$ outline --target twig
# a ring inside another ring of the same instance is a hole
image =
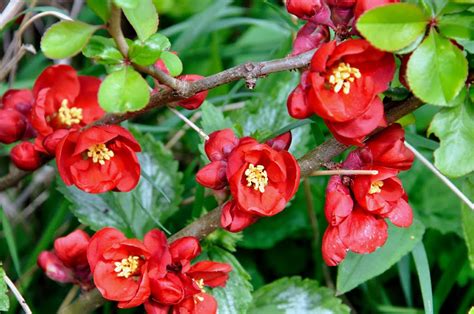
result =
[[[415,148],[407,142],[405,140],[405,145],[409,148],[422,163],[434,174],[463,202],[472,210],[474,211],[474,205],[472,201],[460,190],[445,176],[427,159]]]
[[[35,50],[34,46],[33,46],[29,44],[25,44],[27,45],[22,45],[15,56],[0,67],[0,81],[3,81],[8,74],[9,74],[19,61],[22,59],[26,52],[29,52],[33,54],[36,54],[36,50]]]
[[[78,16],[81,10],[84,3],[84,0],[74,0],[72,7],[70,11],[70,14],[71,18],[76,19]]]
[[[338,170],[318,170],[313,172],[308,176],[322,176],[341,175],[377,175],[379,171],[375,170],[351,170],[342,169]]]
[[[73,286],[68,293],[61,304],[58,310],[58,312],[59,312],[63,311],[61,310],[69,306],[76,296],[79,290],[79,286],[77,285],[73,285]]]
[[[5,273],[4,275],[4,279],[6,283],[23,309],[23,310],[25,313],[26,314],[32,314],[31,310],[30,309],[25,300],[18,290],[15,285]]]
[[[8,4],[0,15],[0,30],[2,30],[8,22],[14,18],[21,10],[23,6],[26,3],[22,0],[10,0]]]
[[[181,119],[190,127],[196,131],[203,139],[207,141],[209,138],[209,136],[200,128],[192,121],[182,114],[177,110],[175,108],[169,107],[169,109]]]

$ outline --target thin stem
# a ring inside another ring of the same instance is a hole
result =
[[[69,306],[76,296],[79,290],[79,286],[77,285],[73,285],[73,286],[68,293],[61,304],[58,310],[58,312],[60,312],[65,308],[68,306]]]
[[[32,314],[32,312],[27,304],[25,300],[18,290],[15,285],[5,273],[4,278],[4,279],[6,283],[25,312],[25,314]]]
[[[318,170],[313,172],[308,176],[322,176],[341,175],[377,175],[379,171],[375,170],[351,170],[342,169],[338,170]]]
[[[20,32],[19,33],[20,38],[24,31],[24,30],[36,20],[45,16],[54,16],[60,19],[65,20],[72,21],[73,19],[67,15],[64,14],[59,12],[53,11],[46,11],[35,15],[22,25],[18,32]]]
[[[193,129],[202,137],[207,141],[209,138],[209,136],[200,128],[192,121],[182,114],[177,110],[175,108],[169,107],[167,107],[181,119],[190,127]]]
[[[8,4],[0,15],[0,30],[2,30],[7,23],[11,20],[20,12],[22,8],[25,3],[23,0],[10,0]]]
[[[461,191],[445,176],[427,159],[415,148],[407,142],[405,140],[405,145],[410,149],[421,162],[441,180],[454,194],[472,210],[474,210],[474,205],[472,201],[470,201],[468,197]]]

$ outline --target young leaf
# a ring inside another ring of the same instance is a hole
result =
[[[67,58],[75,55],[80,52],[82,48],[86,45],[92,35],[99,27],[91,25],[78,21],[62,21],[53,25],[46,31],[41,40],[41,49],[46,56],[53,59]]]
[[[450,42],[449,40],[439,35],[434,29],[430,33],[422,43],[413,53],[408,61],[407,76],[410,87],[415,95],[422,100],[430,104],[442,106],[448,106],[450,101],[456,97],[464,85],[468,72],[468,66],[467,61],[461,50]]]
[[[150,97],[149,87],[145,79],[131,67],[123,67],[122,69],[108,75],[101,85],[99,90],[98,97],[100,106],[107,112],[123,112],[140,110],[146,106]]]
[[[10,304],[8,294],[8,288],[6,283],[4,279],[5,275],[5,272],[0,262],[0,311],[5,312],[9,311]]]
[[[179,57],[175,54],[171,52],[167,51],[163,51],[161,54],[160,58],[164,63],[169,71],[171,76],[176,76],[180,75],[183,69],[183,65]]]
[[[440,171],[449,176],[456,177],[462,176],[474,171],[474,151],[472,148],[474,141],[474,108],[469,96],[466,96],[463,104],[453,108],[445,108],[435,115],[428,130],[428,134],[434,133],[440,140],[440,147],[434,153],[435,161],[435,165]]]
[[[474,40],[474,12],[467,11],[456,14],[444,15],[440,18],[438,27],[441,33],[447,37],[452,38],[458,40]]]
[[[119,50],[116,47],[113,39],[100,36],[92,36],[89,42],[82,51],[83,55],[94,60],[99,63],[108,65],[109,64],[119,64],[123,59],[123,57]]]
[[[424,13],[422,9],[415,5],[404,3],[396,3],[398,4],[385,5],[368,11],[361,16],[357,23],[357,28],[361,34],[377,48],[388,51],[396,51],[405,48],[415,41],[418,37],[423,34],[430,18]]]
[[[422,238],[425,228],[419,221],[415,220],[409,229],[396,227],[390,224],[389,226],[387,242],[382,247],[377,249],[374,253],[363,255],[349,252],[346,258],[338,268],[337,281],[337,290],[339,294],[347,292],[355,288],[360,284],[372,278],[381,274],[387,270],[398,261],[406,254],[411,251]]]
[[[132,62],[145,66],[151,65],[155,63],[160,57],[163,51],[169,49],[171,45],[169,39],[165,36],[158,33],[151,36],[145,41],[135,40],[130,47],[129,56]]]
[[[87,0],[87,6],[95,13],[106,23],[110,15],[110,0]]]
[[[203,130],[208,134],[209,134],[215,131],[220,130],[227,128],[232,128],[232,121],[229,119],[224,117],[223,113],[217,108],[210,103],[206,101],[201,107],[202,118],[201,123]]]
[[[151,0],[142,0],[138,1],[134,0],[137,4],[136,7],[123,7],[123,11],[128,20],[135,30],[140,40],[144,41],[157,31],[158,27],[158,15],[154,6]],[[120,2],[126,2],[128,3],[133,1],[127,0],[129,1],[120,0]]]
[[[302,279],[299,277],[289,277],[279,279],[258,289],[254,294],[254,299],[248,312],[250,314],[274,314],[297,313],[301,314],[320,313],[324,313],[341,314],[350,313],[350,309],[338,299],[330,289],[325,287],[320,287],[317,281],[308,279]]]

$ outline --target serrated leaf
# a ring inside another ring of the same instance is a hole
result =
[[[415,220],[410,228],[398,228],[389,223],[388,238],[383,247],[377,249],[374,253],[368,254],[356,254],[352,252],[348,253],[345,259],[338,267],[337,282],[337,290],[339,294],[345,293],[355,288],[360,284],[372,278],[381,274],[387,270],[413,249],[418,242],[421,241],[425,228],[421,222]]]
[[[461,50],[450,42],[449,40],[441,36],[433,29],[419,47],[413,53],[408,61],[407,70],[407,78],[411,89],[416,96],[422,100],[430,104],[442,106],[448,106],[450,101],[456,97],[464,85],[468,72],[468,66],[467,61]]]
[[[131,61],[140,65],[146,66],[154,64],[160,57],[163,51],[170,48],[171,44],[169,40],[166,36],[159,34],[154,34],[145,41],[138,40],[134,41],[130,47],[129,54]]]
[[[119,2],[136,3],[136,7],[126,7],[122,6],[125,15],[130,23],[133,27],[137,34],[140,40],[144,41],[156,32],[158,28],[158,15],[154,6],[151,0],[143,0],[137,1],[125,0],[121,0]]]
[[[62,21],[53,25],[46,31],[41,40],[41,49],[46,56],[50,58],[57,59],[65,58],[73,56],[80,52],[87,43],[92,35],[99,27],[91,25],[78,21]]]
[[[396,51],[405,48],[415,41],[418,37],[423,34],[430,18],[424,13],[422,9],[415,5],[404,3],[396,3],[398,4],[385,5],[368,11],[361,16],[357,23],[357,28],[361,34],[377,48],[388,51]]]
[[[448,15],[444,15],[440,17],[438,26],[440,31],[444,36],[458,40],[474,40],[474,12],[466,11],[461,13]]]
[[[301,314],[320,313],[335,314],[350,313],[350,309],[342,303],[340,299],[334,296],[333,291],[324,287],[320,287],[317,281],[308,279],[302,279],[299,277],[291,277],[289,278],[282,278],[264,286],[257,290],[254,294],[254,299],[248,312],[250,314],[275,314],[296,313]]]
[[[142,136],[134,132],[142,147],[143,152],[137,155],[141,166],[142,176],[136,188],[129,193],[116,193],[112,192],[96,195],[83,192],[74,187],[67,187],[61,182],[58,189],[72,204],[71,209],[74,215],[83,223],[89,226],[95,231],[107,226],[111,226],[130,234],[141,238],[145,233],[153,228],[157,228],[178,210],[184,188],[181,182],[182,176],[178,169],[178,162],[174,160],[172,154],[161,143],[154,140],[150,135]]]
[[[99,90],[98,97],[100,106],[107,112],[121,112],[136,111],[142,109],[148,104],[150,96],[149,86],[144,78],[131,67],[123,67],[122,69],[108,75],[101,85]]]
[[[230,253],[216,246],[212,246],[207,252],[209,259],[213,261],[226,263],[231,265],[232,269],[225,287],[223,288],[215,288],[210,292],[217,301],[219,314],[245,314],[252,300],[252,293],[253,288],[250,282],[250,276],[234,256]]]
[[[84,56],[88,57],[93,59],[99,63],[107,65],[122,63],[123,57],[119,50],[117,49],[113,39],[100,36],[92,36],[90,40],[87,45],[83,48],[82,52]]]
[[[474,270],[474,211],[465,204],[463,202],[461,211],[462,213],[462,228],[466,245],[468,250],[468,258],[470,263],[470,267]],[[472,200],[474,197],[474,184],[471,180],[467,179],[463,187],[463,191],[468,198]]]
[[[0,262],[0,311],[5,312],[9,311],[10,303],[9,298],[7,292],[8,294],[8,288],[6,283],[4,279],[5,275],[5,272]]]
[[[183,65],[179,57],[175,54],[171,52],[167,51],[163,51],[161,54],[160,59],[163,61],[171,76],[177,76],[181,74],[183,70]]]
[[[434,152],[435,162],[435,166],[446,175],[453,177],[459,177],[474,171],[474,151],[472,148],[474,141],[474,108],[469,96],[465,98],[464,103],[454,108],[445,108],[435,115],[428,130],[428,134],[433,133],[440,139],[440,147]]]
[[[87,6],[92,9],[93,12],[95,13],[106,23],[110,16],[110,0],[87,0]]]
[[[222,111],[217,108],[209,102],[205,101],[200,108],[202,115],[201,124],[203,129],[205,133],[209,134],[215,131],[224,129],[228,128],[232,128],[232,121],[229,119],[224,117]]]

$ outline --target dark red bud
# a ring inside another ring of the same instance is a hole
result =
[[[10,157],[15,166],[22,170],[31,171],[35,170],[41,166],[43,162],[41,154],[35,148],[34,144],[29,142],[23,142],[13,147],[10,153]]]
[[[21,139],[25,132],[27,126],[27,122],[24,116],[19,112],[15,110],[9,109],[0,109],[0,142],[7,144],[15,142]]]

